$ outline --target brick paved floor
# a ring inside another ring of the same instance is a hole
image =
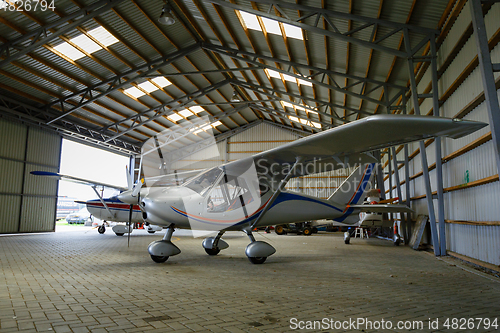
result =
[[[0,332],[169,332],[289,332],[292,318],[302,321],[328,319],[346,321],[362,318],[375,321],[423,321],[425,329],[413,331],[474,332],[495,330],[445,330],[442,325],[446,318],[500,318],[500,280],[480,273],[465,271],[452,259],[439,260],[426,253],[413,251],[406,247],[393,247],[391,242],[375,239],[365,240],[353,239],[350,246],[343,244],[341,233],[306,236],[265,234],[256,235],[257,240],[267,240],[278,250],[264,265],[252,265],[243,253],[249,239],[241,233],[229,233],[224,238],[231,246],[216,257],[207,256],[201,246],[202,239],[194,239],[184,231],[174,233],[174,240],[183,252],[162,264],[153,263],[146,250],[150,241],[161,239],[162,234],[149,235],[143,231],[134,232],[128,249],[126,237],[117,237],[109,229],[104,236],[89,228],[76,227],[71,231],[34,235],[0,237]],[[439,330],[428,329],[428,318],[441,320]],[[351,328],[344,329],[329,328],[329,332],[358,331]],[[383,330],[363,327],[364,332],[378,332]],[[411,332],[393,327],[392,332]],[[321,331],[313,328],[302,332]]]

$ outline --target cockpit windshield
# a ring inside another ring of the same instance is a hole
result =
[[[215,182],[223,171],[217,167],[216,167],[200,174],[183,185],[190,189],[195,191],[201,195],[205,195]]]

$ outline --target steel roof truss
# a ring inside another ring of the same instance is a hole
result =
[[[349,111],[357,113],[361,113],[369,115],[372,115],[372,113],[355,109],[341,105],[327,102],[313,98],[301,95],[299,95],[276,89],[265,87],[258,86],[251,83],[239,81],[240,80],[231,80],[231,83],[250,90],[255,91],[272,98],[276,98],[279,94],[286,95],[303,101],[308,100],[317,103],[318,107],[314,111],[318,112],[321,107],[327,107],[343,109]],[[345,120],[327,113],[320,113],[328,117],[343,121]],[[273,93],[268,93],[267,91],[271,91]]]
[[[4,96],[0,95],[0,110],[13,115],[17,118],[28,123],[52,130],[66,136],[73,137],[80,140],[93,143],[115,151],[131,153],[136,153],[140,152],[140,147],[125,141],[117,139],[106,141],[107,136],[94,129],[66,120],[61,120],[46,126],[46,120],[54,117],[50,110],[40,109]]]
[[[204,96],[211,92],[216,90],[229,83],[229,80],[225,80],[208,87],[200,89],[192,93],[160,105],[126,118],[107,126],[102,129],[102,133],[112,127],[116,128],[120,124],[127,121],[132,121],[132,125],[127,129],[116,134],[107,140],[111,140],[117,138],[131,131],[163,116],[167,116],[174,113],[172,111],[180,109],[185,107],[196,99]],[[180,104],[170,107],[169,105],[180,102]],[[151,112],[155,112],[152,116],[146,115]],[[142,118],[143,116],[149,118],[144,120]]]
[[[399,57],[406,58],[414,55],[421,47],[410,48],[405,51],[401,51],[396,48],[384,46],[373,40],[374,33],[379,25],[391,29],[390,35],[392,35],[405,28],[415,34],[410,38],[414,39],[418,38],[416,35],[424,36],[425,43],[419,42],[418,45],[425,45],[429,38],[438,35],[440,31],[421,27],[379,19],[367,17],[334,11],[275,0],[255,0],[254,2],[258,3],[269,4],[269,10],[267,13],[223,0],[208,0],[209,2],[235,10],[242,11],[298,27],[311,32],[331,37],[365,47],[394,55]],[[345,20],[351,20],[363,24],[356,32],[373,27],[370,39],[363,39],[352,37],[352,30],[342,33],[335,25],[332,19]],[[293,20],[286,16],[282,17],[269,14],[273,7],[279,12],[283,12],[282,8],[286,8],[299,11],[306,13],[297,19]],[[318,27],[319,23],[325,21],[334,31],[327,30]],[[313,25],[303,23],[306,19],[315,17],[315,21]]]
[[[118,75],[76,92],[48,104],[44,107],[49,108],[56,104],[61,104],[63,114],[49,121],[47,124],[49,124],[64,117],[97,100],[129,84],[129,81],[124,80],[125,77],[132,75],[142,70],[146,70],[144,72],[133,77],[129,80],[136,80],[140,78],[151,74],[160,68],[170,64],[179,59],[183,58],[187,55],[199,49],[199,45],[197,44],[190,47],[180,50],[156,60],[134,68],[124,73]],[[68,110],[63,103],[72,98],[79,97],[77,96],[82,95],[77,105],[72,105]],[[103,91],[97,89],[105,84],[109,86]]]
[[[58,37],[90,20],[114,7],[125,0],[101,0],[64,17],[54,22],[52,22],[31,31],[12,41],[6,43],[0,46],[0,57],[6,56],[6,59],[0,61],[0,69],[15,60]],[[51,34],[48,30],[64,26]],[[73,21],[66,25],[68,21]],[[76,19],[82,15],[83,17]],[[15,50],[18,52],[13,52]]]

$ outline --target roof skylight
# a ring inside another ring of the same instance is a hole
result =
[[[147,81],[137,85],[137,87],[131,87],[124,90],[123,92],[135,98],[138,98],[155,91],[160,89],[158,87],[159,85],[162,89],[163,88],[171,84],[168,80],[163,77],[158,77],[151,80],[153,82]],[[153,84],[152,82],[156,83],[157,85]],[[142,89],[137,89],[140,88]]]
[[[98,41],[100,43],[106,47],[116,43],[120,41],[116,38],[104,28],[101,26],[99,27],[88,31],[88,34]]]
[[[278,35],[282,35],[279,23],[278,21],[272,20],[264,17],[260,18],[262,19],[264,25],[267,32],[268,33],[270,33]]]
[[[71,45],[65,42],[54,47],[54,50],[64,55],[70,59],[74,61],[75,61],[81,58],[85,57],[85,54],[81,52],[77,49]]]
[[[302,29],[296,26],[291,25],[287,24],[283,24],[286,36],[286,37],[291,38],[293,38],[303,40],[303,36]]]
[[[284,107],[288,107],[293,108],[297,110],[301,110],[306,112],[309,113],[317,114],[317,111],[314,110],[310,108],[302,107],[303,106],[293,104],[286,101],[281,101],[282,106]]]
[[[90,54],[99,50],[103,48],[100,46],[91,39],[85,35],[84,36],[83,34],[73,38],[70,40],[71,42],[79,47],[86,52]]]
[[[196,114],[200,112],[204,111],[204,108],[200,106],[194,106],[187,108],[194,113]]]
[[[167,116],[167,118],[173,122],[176,122],[182,119],[183,118],[179,115],[174,113],[174,114]]]
[[[292,121],[305,125],[311,127],[320,128],[322,127],[321,124],[310,120],[301,119],[297,117],[292,116],[288,116],[288,118]]]
[[[154,91],[158,90],[158,87],[156,86],[152,83],[148,81],[146,81],[142,83],[137,86],[148,93],[150,93]]]
[[[70,42],[76,45],[86,52],[86,53],[91,54],[103,48],[87,36],[82,34],[69,40]],[[108,46],[118,42],[118,39],[111,35],[107,30],[102,27],[99,27],[86,32],[104,46]],[[55,50],[61,53],[69,58],[74,61],[79,59],[85,57],[85,54],[81,52],[71,45],[66,42],[64,42],[54,47]]]
[[[183,117],[187,118],[191,116],[193,116],[193,114],[190,110],[186,109],[182,110],[177,112]]]
[[[164,77],[162,76],[154,78],[152,80],[150,80],[162,88],[167,86],[171,85],[171,82]]]
[[[267,69],[265,70],[269,76],[273,78],[282,79],[289,82],[293,82],[299,85],[304,85],[312,87],[314,83],[301,79],[297,78],[287,74],[281,73],[271,69]]]
[[[248,29],[262,31],[257,15],[251,14],[240,10],[241,19],[242,17],[244,25]],[[281,23],[284,29],[285,37],[303,40],[302,29],[293,25],[285,23]],[[280,22],[269,18],[261,17],[263,23],[267,32],[272,34],[281,35],[282,37],[282,32],[280,28]]]
[[[261,29],[257,16],[254,15],[243,11],[240,11],[241,16],[247,29],[249,29],[261,31]]]
[[[124,93],[129,95],[135,98],[138,98],[145,95],[145,93],[139,89],[135,87],[131,87],[127,89],[126,89],[123,91]]]

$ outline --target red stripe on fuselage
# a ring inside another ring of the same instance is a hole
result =
[[[130,209],[130,205],[128,204],[118,204],[106,203],[107,207],[111,209],[125,209],[129,210]],[[87,205],[95,207],[104,208],[105,208],[103,204],[100,202],[87,202]],[[140,211],[140,209],[139,205],[134,205],[133,208],[134,211]]]

